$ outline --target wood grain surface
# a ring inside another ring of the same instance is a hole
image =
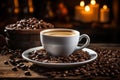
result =
[[[41,75],[41,74],[31,70],[27,70],[30,71],[31,75],[32,76],[27,76],[25,75],[23,70],[19,69],[18,71],[13,71],[12,68],[13,66],[10,64],[6,65],[5,66],[4,61],[9,59],[9,56],[12,54],[2,55],[0,53],[0,80],[2,80],[6,79],[4,80],[9,79],[7,80],[12,79],[12,80],[19,79],[29,79],[27,80],[32,79],[36,79],[34,80],[39,79],[46,79],[44,80],[49,79],[47,80],[52,79],[62,79],[60,80],[66,79],[70,79],[83,80],[81,77],[82,76],[78,76],[64,77],[60,77],[50,78],[46,76]],[[101,80],[99,79],[104,80],[110,80],[110,78],[108,77],[97,77],[94,79],[92,80]],[[120,47],[117,46],[116,48],[115,45],[111,45],[111,47],[109,46],[111,48],[115,48],[113,49],[117,48],[115,49],[120,49]],[[33,65],[32,64],[31,62],[29,62],[25,64],[29,65]],[[114,79],[117,79],[115,80],[120,79],[120,76],[116,76],[118,77]],[[99,47],[106,47],[102,45],[102,46]],[[94,47],[97,45],[93,45]],[[115,47],[112,47],[113,46]]]

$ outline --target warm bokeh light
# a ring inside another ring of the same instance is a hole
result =
[[[80,4],[81,7],[84,7],[85,3],[84,1],[81,1]]]
[[[14,11],[14,13],[17,13],[15,14],[19,13],[19,8],[15,8]]]
[[[103,5],[103,9],[107,9],[107,5]]]
[[[28,5],[30,6],[34,5],[32,3],[32,0],[28,0]]]
[[[90,11],[90,7],[88,6],[89,5],[85,6],[85,11],[88,12]]]
[[[97,4],[96,3],[96,1],[95,0],[91,0],[90,4],[91,3],[93,5]]]
[[[19,12],[19,4],[18,0],[14,0],[14,5],[15,9],[14,7],[14,13],[18,14]]]
[[[34,11],[33,7],[30,7],[29,10],[30,13],[34,12]]]
[[[14,5],[15,7],[19,7],[19,3],[18,0],[14,0]]]
[[[33,3],[32,5],[32,0],[28,0],[29,11],[30,13],[34,12]]]

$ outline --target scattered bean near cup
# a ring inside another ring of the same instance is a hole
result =
[[[15,58],[15,55],[13,59],[14,59],[15,63],[17,63],[17,65],[14,67],[14,64],[13,67],[10,69],[12,70],[12,68],[16,68],[18,69],[15,71],[19,71],[18,67],[17,66],[18,64],[20,65],[24,65],[28,66],[28,70],[23,70],[23,73],[27,76],[32,76],[32,73],[30,73],[30,70],[34,71],[41,75],[43,75],[49,77],[67,77],[82,76],[82,78],[101,77],[109,77],[114,79],[114,78],[118,79],[120,78],[116,76],[119,75],[120,75],[120,51],[119,49],[115,49],[99,48],[91,48],[94,50],[98,53],[98,58],[94,61],[91,63],[83,65],[82,66],[68,69],[50,69],[42,68],[41,66],[41,68],[37,65],[33,65],[29,66],[26,64],[25,63],[27,62],[22,62],[23,59],[21,57]],[[18,50],[13,50],[4,47],[2,50],[2,53],[0,52],[1,53],[0,56],[5,56],[7,55],[10,54],[13,56],[15,53],[18,57],[19,56],[22,54],[22,51]],[[5,65],[9,65],[9,64],[12,65],[9,61],[9,59],[4,61]],[[21,62],[20,63],[16,62],[17,59],[21,59]],[[19,52],[18,54],[15,52]],[[4,51],[5,53],[5,55],[4,55]],[[6,52],[7,50],[7,54]],[[12,54],[11,52],[12,51]],[[6,63],[7,61],[7,64]]]

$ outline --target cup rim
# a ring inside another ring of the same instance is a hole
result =
[[[75,32],[75,35],[72,36],[80,35],[80,32],[76,30],[72,29],[61,28],[57,28],[55,29],[46,29],[41,31],[40,34],[40,35],[49,36],[47,35],[42,34],[49,31],[53,31],[58,30],[59,31],[60,30],[67,31],[71,31]],[[73,37],[71,36],[50,36],[53,37]]]

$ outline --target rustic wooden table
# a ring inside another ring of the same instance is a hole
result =
[[[9,56],[12,54],[2,55],[0,53],[0,80],[3,79],[3,80],[6,79],[4,80],[9,79],[7,80],[12,79],[83,79],[79,76],[75,76],[67,77],[62,77],[52,78],[48,78],[48,77],[35,72],[36,71],[28,70],[33,74],[31,76],[27,76],[25,75],[23,70],[19,69],[18,71],[13,71],[10,69],[14,66],[10,64],[9,65],[5,65],[4,62],[4,61],[9,59]],[[97,48],[102,47],[109,48],[120,49],[120,45],[118,44],[91,44],[90,47],[99,47]],[[32,64],[33,63],[29,62],[25,64],[32,65]],[[97,77],[99,78],[94,79],[96,80],[101,79],[105,79],[103,78]]]

